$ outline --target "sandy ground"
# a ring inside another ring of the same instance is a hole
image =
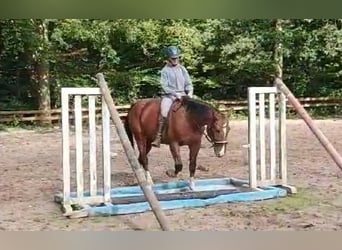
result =
[[[342,230],[342,185],[341,172],[302,120],[289,120],[287,127],[288,161],[289,170],[288,177],[290,183],[298,188],[298,194],[292,197],[249,203],[235,203],[215,205],[203,208],[196,208],[165,211],[173,229],[195,231],[204,230]],[[152,212],[120,216],[82,218],[78,219],[68,219],[63,216],[59,206],[53,201],[54,195],[62,190],[61,145],[61,133],[58,129],[53,131],[45,132],[24,131],[0,132],[0,230],[159,230],[159,226]],[[244,163],[241,149],[241,145],[247,142],[247,121],[232,121],[227,154],[222,158],[216,158],[205,139],[203,141],[206,147],[201,149],[198,159],[199,164],[209,168],[209,172],[197,171],[197,178],[216,177],[247,177],[247,167]],[[121,146],[118,142],[118,138],[114,136],[112,140],[112,151],[119,154],[112,159],[112,185],[131,185],[137,183]],[[173,167],[173,162],[167,146],[163,145],[160,149],[152,149],[150,156],[150,168],[152,176],[156,182],[171,180],[164,174],[167,168]],[[342,151],[342,120],[315,121],[340,153]],[[183,147],[182,153],[185,166],[179,178],[188,178],[187,157],[188,148]]]

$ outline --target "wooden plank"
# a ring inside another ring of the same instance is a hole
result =
[[[0,122],[10,122],[14,121],[14,120],[23,122],[28,121],[26,122],[33,121],[40,121],[42,120],[40,116],[29,116],[27,117],[14,117],[16,118],[10,117],[4,118],[0,118]],[[47,117],[48,120],[53,121],[57,120],[61,120],[61,115],[54,115],[56,116],[51,116]],[[119,117],[124,118],[127,114],[128,113],[124,112],[119,114]],[[87,115],[82,115],[82,120],[85,120],[89,118],[89,116]],[[69,119],[72,120],[74,120],[74,116],[73,115],[69,115]],[[98,118],[102,116],[101,114],[96,114],[96,118]]]
[[[83,192],[84,192],[83,175],[83,143],[82,136],[83,138],[82,129],[82,119],[81,108],[82,104],[81,95],[75,95],[74,98],[75,104],[74,102],[75,114],[75,128],[76,150],[76,172],[77,192],[77,196],[80,200],[80,202],[82,202]]]
[[[24,114],[23,111],[22,111],[0,111],[0,115],[6,116],[10,116],[8,117],[0,117],[0,122],[9,122],[14,120],[13,115],[17,121],[39,121],[40,119],[39,115],[43,112],[39,111],[35,111],[31,113],[26,114],[32,116],[23,116],[26,115],[24,110]],[[313,104],[307,103],[309,104],[302,103],[302,107],[314,108],[321,107],[332,107],[341,105],[341,103],[319,103]],[[245,106],[238,106],[226,108],[220,107],[219,109],[222,111],[227,111],[231,110],[236,111],[246,110],[249,108],[248,107],[244,105]],[[61,119],[60,112],[52,112],[50,117],[49,115],[48,119],[51,120],[57,120]],[[124,116],[128,113],[124,112],[129,108],[124,107],[126,108],[121,108],[123,109],[118,108],[119,112],[119,116]],[[286,104],[287,108],[292,109],[290,110],[296,109],[290,104]],[[75,112],[71,108],[69,112]],[[264,103],[268,103],[266,99]],[[85,109],[82,111],[86,113]],[[58,115],[53,115],[53,114],[57,114]]]
[[[62,89],[61,93],[62,113],[62,157],[63,179],[63,192],[64,202],[63,202],[66,207],[70,204],[70,149],[69,132],[70,134],[69,127],[69,95],[65,92],[63,88]]]
[[[20,111],[18,110],[14,110],[12,111],[0,111],[0,115],[23,115],[34,114],[38,114],[38,115],[43,113],[45,111],[39,110],[24,110]],[[50,113],[54,113],[52,108]],[[58,112],[61,113],[61,111]]]
[[[78,205],[82,206],[87,205],[98,205],[103,203],[103,195],[99,195],[97,194],[94,196],[83,196],[82,200],[76,197],[70,197],[70,205]],[[58,203],[62,201],[63,199],[64,198],[60,195],[55,195],[54,200]]]
[[[164,193],[156,193],[156,196],[159,201],[182,200],[189,199],[207,199],[217,197],[217,196],[230,194],[244,192],[252,191],[251,189],[247,188],[242,188],[240,189],[233,189],[211,190],[204,191],[186,192]],[[116,205],[121,204],[129,204],[141,202],[145,202],[147,201],[146,197],[142,194],[140,195],[129,196],[123,197],[113,197],[111,200],[112,204]]]
[[[298,100],[302,102],[333,102],[340,103],[342,102],[342,98],[334,97],[299,97]],[[247,106],[248,101],[242,100],[217,100],[216,102],[217,104],[228,105],[241,105],[246,104]],[[264,100],[266,101],[267,104],[268,102],[268,100]],[[259,88],[258,86],[257,88]]]
[[[111,155],[110,150],[111,152],[110,143],[110,116],[109,112],[108,107],[103,97],[102,98],[102,126],[103,154],[103,182],[104,198],[104,202],[110,202],[111,177]]]
[[[72,204],[81,205],[81,206],[86,205],[95,205],[102,204],[103,202],[103,196],[98,195],[96,196],[89,196],[85,197],[83,196],[81,201],[79,198],[71,198],[71,200]]]
[[[248,106],[249,110],[248,121],[248,129],[249,129],[248,133],[249,155],[249,179],[250,187],[252,188],[256,188],[257,186],[257,175],[256,146],[256,99],[255,88],[248,88]]]
[[[282,184],[282,180],[277,178],[276,178],[272,180],[271,179],[267,179],[263,181],[261,181],[258,183],[259,187],[263,187],[276,185],[280,185]]]
[[[307,107],[332,106],[339,106],[342,102],[342,98],[330,97],[302,97],[297,99],[302,102],[302,106]],[[215,102],[217,106],[218,105],[230,105],[228,106],[237,105],[231,109],[238,110],[246,109],[248,101],[240,100],[220,100]],[[42,114],[42,111],[40,110],[0,110],[0,115],[8,116],[17,115]],[[126,110],[130,108],[131,104],[127,104],[123,105],[117,105],[117,110]],[[56,109],[51,109],[50,112],[51,114],[56,113],[62,113],[61,107]],[[82,108],[82,111],[86,112],[89,110],[86,108]],[[287,107],[292,107],[291,104],[287,104]],[[101,110],[101,108],[97,108],[96,111]],[[69,112],[74,112],[71,108]],[[62,88],[64,91],[68,88]],[[265,103],[268,103],[268,100],[265,100]],[[75,88],[78,89],[83,89],[81,88]],[[77,93],[76,90],[73,92]]]
[[[276,179],[276,175],[276,132],[275,134],[277,127],[276,129],[275,118],[275,96],[276,90],[274,93],[270,93],[269,96],[269,128],[270,156],[270,177],[271,181]]]
[[[40,121],[43,119],[39,116],[42,112],[37,110],[36,111],[28,112],[26,115],[26,111],[0,111],[0,115],[7,116],[9,117],[0,117],[0,122],[11,122],[16,121],[25,122],[36,121]],[[312,108],[327,107],[335,107],[341,105],[341,102],[334,103],[302,103],[302,107]],[[244,106],[237,106],[226,108],[220,107],[219,110],[225,112],[232,110],[233,111],[239,111],[248,110],[248,106],[242,105]],[[61,120],[61,116],[60,116],[58,111],[54,112],[52,111],[51,115],[47,119],[51,121]],[[127,110],[130,105],[124,105],[122,106],[118,106],[118,110],[122,109],[123,110]],[[119,117],[125,117],[128,113],[119,110]],[[289,104],[286,107],[292,110],[296,108]],[[89,117],[85,114],[82,119],[86,119]],[[70,119],[73,119],[73,116],[71,114]],[[69,112],[74,112],[71,108]],[[268,103],[266,99],[264,103]],[[55,112],[58,115],[53,115]],[[83,112],[87,112],[84,109]]]
[[[89,160],[90,182],[90,194],[91,196],[95,196],[97,192],[97,169],[96,152],[97,154],[96,145],[96,125],[95,118],[96,120],[95,111],[95,96],[89,96],[88,109],[89,107]]]
[[[264,105],[265,99],[265,94],[261,94],[263,93],[259,94],[259,145],[260,169],[260,177],[262,181],[266,179],[266,160],[265,141],[265,103]]]
[[[258,187],[259,183],[257,183],[257,186],[253,188],[250,187],[249,183],[244,180],[234,178],[230,178],[231,180],[231,184],[240,188],[240,189],[244,189],[248,188],[248,190],[255,191],[262,191],[262,189]]]

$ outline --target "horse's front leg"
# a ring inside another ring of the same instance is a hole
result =
[[[183,166],[180,154],[180,147],[178,143],[174,142],[172,143],[170,143],[169,147],[174,160],[175,168],[174,170],[167,170],[166,173],[169,177],[176,177],[178,173],[182,171]]]
[[[189,171],[190,175],[189,186],[190,190],[194,190],[195,188],[194,178],[196,169],[197,161],[197,157],[201,146],[201,142],[196,143],[198,144],[189,145],[189,159],[190,157],[189,164]]]
[[[148,164],[148,158],[147,156],[151,149],[151,145],[149,142],[148,144],[146,139],[142,139],[137,142],[138,148],[140,153],[139,154],[138,160],[141,165],[142,165],[144,170],[145,170],[145,175],[148,185],[152,186],[153,185],[153,181],[149,171]]]
[[[151,143],[146,143],[146,148],[145,163],[146,167],[145,168],[145,173],[146,179],[150,186],[151,184],[151,187],[154,183],[152,178],[150,174],[150,172],[148,168],[148,155],[152,147]]]

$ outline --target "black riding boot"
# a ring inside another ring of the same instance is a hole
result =
[[[159,122],[157,135],[155,139],[152,143],[152,146],[157,147],[159,148],[160,146],[162,134],[163,128],[166,120],[167,119],[161,116],[159,118]]]

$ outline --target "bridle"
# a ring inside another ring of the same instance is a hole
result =
[[[207,125],[206,125],[202,134],[204,134],[209,143],[211,143],[211,144],[210,148],[216,146],[214,145],[222,144],[226,144],[229,142],[226,140],[220,140],[214,141],[216,140],[211,139],[207,133]],[[222,129],[228,128],[228,122],[226,122],[222,128]],[[227,138],[228,132],[229,132],[228,129],[227,129],[225,134],[224,137],[225,138]]]

